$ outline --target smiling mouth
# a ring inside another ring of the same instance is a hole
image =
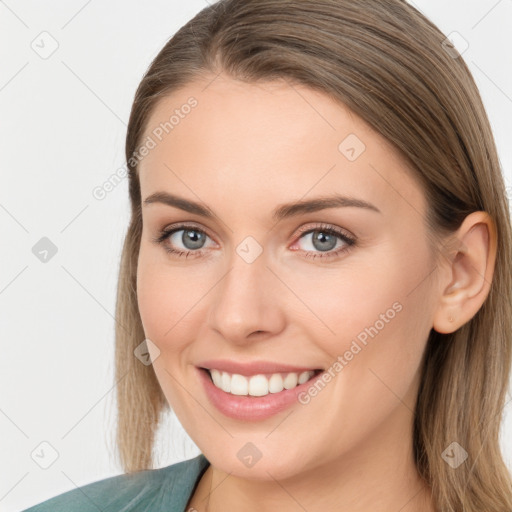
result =
[[[215,369],[201,368],[207,373],[214,386],[229,394],[240,396],[247,396],[260,397],[292,389],[309,381],[323,371],[322,369],[310,370],[299,372],[284,372],[263,374],[259,374],[248,376],[226,372]]]

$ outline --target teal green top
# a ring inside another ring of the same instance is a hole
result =
[[[165,512],[184,512],[188,502],[204,472],[210,464],[202,453],[195,458],[187,460],[162,468],[123,474],[97,481],[69,491],[45,501],[22,512]]]

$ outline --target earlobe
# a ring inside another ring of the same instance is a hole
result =
[[[460,247],[447,260],[446,266],[443,270],[446,277],[439,281],[439,291],[438,304],[434,314],[433,327],[438,333],[449,333],[453,332],[473,318],[487,298],[490,288],[494,271],[497,243],[497,236],[495,224],[490,216],[486,212],[478,211],[467,216],[455,234]]]

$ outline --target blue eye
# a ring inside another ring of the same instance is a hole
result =
[[[175,256],[188,258],[190,256],[196,257],[201,256],[207,239],[210,239],[206,232],[193,225],[183,224],[162,230],[157,237],[153,239],[153,242],[162,245],[166,252]],[[303,228],[298,239],[299,240],[305,239],[308,235],[314,235],[309,243],[313,250],[299,250],[307,258],[330,258],[335,257],[351,249],[356,243],[356,239],[331,225],[323,224],[309,229],[306,232]],[[175,247],[178,243],[182,244],[185,250]],[[341,241],[341,247],[339,247],[338,241]]]
[[[203,231],[194,226],[186,225],[181,225],[171,229],[163,230],[157,238],[152,241],[162,245],[166,251],[166,252],[177,255],[179,257],[187,257],[193,253],[200,253],[204,245],[205,239],[210,237]],[[178,241],[185,246],[185,250],[176,249],[172,246]],[[175,236],[182,232],[181,236]],[[172,243],[168,243],[170,239]]]
[[[304,257],[309,258],[331,258],[349,250],[356,243],[356,239],[329,225],[323,225],[325,226],[316,227],[305,232],[304,231],[298,240],[301,240],[311,235],[309,244],[308,245],[318,252],[311,251],[306,249]],[[341,247],[337,244],[341,240]],[[338,248],[333,251],[336,247]]]

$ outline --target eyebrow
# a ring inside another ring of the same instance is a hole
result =
[[[333,195],[295,202],[282,204],[275,208],[272,213],[272,220],[277,221],[303,214],[315,212],[329,208],[348,207],[355,207],[373,211],[379,213],[383,213],[374,205],[361,199],[336,194]],[[143,201],[144,206],[155,203],[159,203],[180,209],[184,211],[211,219],[216,216],[211,209],[203,204],[173,195],[167,192],[158,191],[152,194]]]

